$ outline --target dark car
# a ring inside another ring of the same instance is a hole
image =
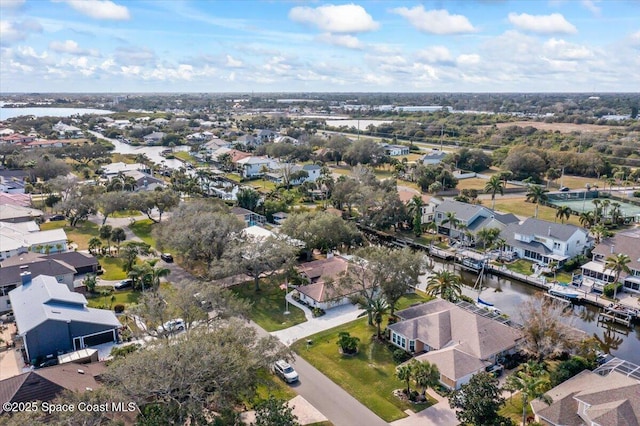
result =
[[[131,288],[133,285],[133,280],[131,279],[125,279],[114,285],[114,289],[117,290],[123,290],[129,288]]]
[[[173,262],[173,258],[171,254],[169,253],[162,253],[160,257],[161,257],[162,260],[168,263],[172,263]]]
[[[560,190],[562,192],[566,192],[570,191],[570,188],[569,188],[565,186],[561,187]]]
[[[58,215],[54,215],[49,218],[50,221],[61,221],[66,219],[66,217],[65,216],[61,214],[56,214]]]

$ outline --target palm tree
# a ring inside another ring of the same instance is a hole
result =
[[[607,215],[607,212],[608,208],[611,204],[611,201],[606,199],[602,201],[602,204],[603,213],[602,215],[604,219]]]
[[[413,218],[413,224],[414,234],[419,237],[422,232],[422,207],[424,206],[424,202],[420,195],[414,195],[408,204],[408,210],[410,214]]]
[[[537,218],[538,214],[539,204],[547,200],[548,198],[546,194],[548,191],[543,187],[539,185],[529,185],[526,195],[526,201],[531,202],[536,204],[534,217]]]
[[[457,230],[460,223],[460,220],[456,217],[456,213],[449,211],[451,212],[446,212],[445,217],[442,221],[440,225],[442,225],[449,224],[449,228],[452,229]]]
[[[153,289],[156,290],[159,288],[161,278],[168,276],[171,272],[171,270],[167,268],[159,267],[155,266],[159,259],[148,260],[147,263],[150,267],[147,273],[148,280]]]
[[[530,361],[524,365],[522,370],[512,375],[507,378],[507,389],[512,391],[519,390],[522,396],[523,409],[522,416],[522,425],[526,426],[526,414],[529,401],[539,398],[548,404],[552,403],[551,398],[543,394],[551,388],[549,378],[541,364]]]
[[[459,276],[449,271],[440,271],[435,273],[429,278],[426,289],[427,294],[434,296],[439,296],[444,299],[454,303],[462,294],[461,280]]]
[[[93,237],[89,240],[88,245],[88,249],[91,254],[95,254],[95,252],[101,245],[102,247],[102,240],[97,237]]]
[[[396,376],[400,381],[404,381],[407,387],[406,394],[408,397],[410,394],[410,382],[413,375],[412,366],[409,364],[405,364],[397,367],[396,370]]]
[[[561,223],[564,224],[565,217],[568,220],[570,218],[572,211],[570,207],[568,206],[559,206],[557,209],[555,217],[556,219],[560,218],[561,219]]]
[[[496,208],[495,207],[495,197],[496,193],[500,192],[500,195],[504,195],[504,185],[502,181],[500,176],[496,174],[491,177],[486,184],[484,189],[486,193],[491,193],[492,205],[492,209]]]
[[[596,244],[600,244],[601,240],[607,236],[608,232],[606,228],[601,224],[597,224],[590,229],[590,231],[594,238]]]
[[[425,396],[427,388],[436,386],[439,382],[440,377],[440,373],[436,365],[432,364],[427,361],[419,362],[414,359],[411,364],[415,363],[412,367],[414,379],[417,386],[422,387],[422,395]]]
[[[630,257],[626,254],[620,253],[616,255],[608,257],[605,261],[605,268],[610,270],[615,273],[614,286],[614,301],[617,295],[618,281],[622,272],[630,273],[630,269],[628,265],[631,261]]]
[[[388,304],[384,298],[379,297],[370,301],[368,305],[365,308],[365,312],[359,315],[360,316],[369,315],[373,320],[376,325],[377,329],[377,336],[379,340],[381,337],[381,324],[383,320],[383,316],[387,314],[390,308]]]
[[[594,225],[595,222],[594,213],[593,211],[586,211],[579,214],[579,221],[582,226],[588,229],[589,228]]]

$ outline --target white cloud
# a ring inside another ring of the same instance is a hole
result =
[[[363,47],[361,42],[359,41],[357,37],[350,35],[338,35],[329,33],[325,33],[318,36],[317,39],[321,42],[337,46],[344,47],[352,49],[360,49]]]
[[[576,27],[566,20],[562,14],[556,13],[548,15],[532,15],[525,13],[520,14],[510,13],[508,17],[510,23],[519,29],[530,32],[544,34],[564,33],[569,34],[577,33]]]
[[[479,55],[477,54],[460,54],[456,59],[456,63],[460,66],[467,66],[479,64],[481,59]]]
[[[72,40],[67,40],[63,41],[53,41],[48,44],[50,49],[59,53],[66,53],[74,55],[82,55],[97,56],[99,55],[97,51],[93,49],[90,50],[86,49],[81,49],[78,44],[78,43]]]
[[[5,9],[16,9],[21,7],[25,2],[25,0],[0,0],[0,8]]]
[[[31,33],[38,33],[42,32],[42,27],[36,20],[27,20],[19,22],[13,22],[5,20],[0,20],[0,44],[7,45],[13,42],[25,40]]]
[[[314,25],[321,30],[333,33],[354,33],[372,31],[378,29],[379,25],[366,11],[363,7],[355,4],[335,5],[330,4],[314,8],[302,6],[292,8],[289,13],[289,18],[298,23]]]
[[[598,2],[599,4],[599,0],[582,0],[582,5],[596,16],[600,15],[601,9],[597,4]]]
[[[410,9],[405,7],[395,8],[390,11],[397,14],[407,19],[416,29],[422,32],[441,35],[452,34],[470,33],[476,31],[468,19],[463,15],[450,14],[447,10],[442,9],[436,10],[425,10],[421,4]]]
[[[443,46],[431,46],[422,50],[417,53],[417,57],[423,62],[429,63],[452,64],[453,62],[453,57],[447,47]]]
[[[569,43],[560,39],[551,38],[543,44],[544,52],[555,59],[568,60],[579,60],[591,57],[593,54],[589,48],[580,45]]]
[[[230,55],[226,55],[226,65],[227,67],[238,68],[243,66],[243,62],[240,60],[235,59]]]
[[[128,8],[125,6],[119,5],[109,0],[52,0],[55,2],[64,2],[80,13],[95,19],[116,20],[126,20],[130,19],[130,14]]]
[[[119,64],[128,65],[147,65],[155,62],[156,58],[155,53],[151,50],[147,48],[138,48],[120,47],[116,49],[114,56],[116,60]]]

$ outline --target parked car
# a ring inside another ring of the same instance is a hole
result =
[[[52,221],[62,221],[66,219],[67,218],[63,215],[61,214],[58,214],[50,216],[49,220]]]
[[[501,376],[504,370],[504,366],[500,364],[496,364],[490,366],[485,369],[485,371],[497,378]]]
[[[565,186],[561,187],[559,190],[562,192],[569,192],[570,190],[571,189]]]
[[[167,334],[174,333],[185,330],[185,324],[184,320],[180,318],[176,318],[165,322],[162,326],[158,326],[157,330],[158,334]]]
[[[281,377],[284,381],[288,383],[292,383],[298,381],[299,379],[298,373],[295,370],[290,364],[283,360],[279,360],[274,363],[273,367],[275,374]]]
[[[160,256],[162,260],[168,263],[172,263],[173,262],[173,258],[171,254],[169,253],[162,253]]]
[[[117,290],[122,290],[133,287],[133,280],[131,279],[125,279],[114,285],[114,289]]]

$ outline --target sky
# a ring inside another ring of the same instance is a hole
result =
[[[252,0],[217,1],[183,0],[0,0],[0,93],[17,92],[632,92],[640,92],[640,0],[492,0],[386,1],[376,0],[347,2]]]

